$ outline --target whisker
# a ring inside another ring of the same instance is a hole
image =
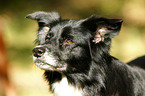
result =
[[[92,60],[92,52],[91,47],[89,39],[88,41],[89,49],[91,58]]]

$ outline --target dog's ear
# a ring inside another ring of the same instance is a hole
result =
[[[37,11],[39,12],[35,12],[31,14],[29,14],[25,17],[28,18],[33,19],[38,21],[39,27],[46,25],[48,25],[54,22],[56,22],[60,20],[61,19],[60,15],[56,12],[49,12]]]
[[[112,38],[117,35],[118,35],[121,27],[121,25],[123,21],[120,19],[109,19],[100,17],[92,16],[88,18],[83,21],[82,26],[83,26],[92,32],[93,32],[94,36],[94,38],[93,42],[98,43],[102,41],[104,41],[105,38]]]
[[[41,44],[45,43],[45,38],[51,26],[52,26],[61,20],[61,19],[60,15],[56,12],[52,12],[48,13],[49,12],[37,11],[39,12],[35,12],[31,14],[29,14],[25,17],[28,18],[33,19],[38,21],[39,29],[37,35],[37,41],[40,45]]]

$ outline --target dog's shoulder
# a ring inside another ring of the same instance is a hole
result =
[[[61,81],[56,82],[51,85],[52,86],[52,90],[54,91],[55,96],[83,96],[83,91],[75,86],[74,86],[68,82],[67,78],[65,77],[64,76],[61,80]]]

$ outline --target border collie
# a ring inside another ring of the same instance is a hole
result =
[[[122,20],[120,19],[111,19],[100,17],[94,15],[88,18],[81,20],[75,20],[61,19],[60,15],[56,12],[45,12],[39,11],[28,15],[25,17],[28,18],[33,19],[38,21],[39,28],[36,41],[39,44],[33,50],[33,60],[36,65],[41,69],[46,70],[44,74],[47,80],[49,81],[50,89],[54,94],[56,96],[145,96],[145,72],[144,68],[136,67],[138,66],[128,65],[117,59],[111,56],[109,53],[111,43],[111,39],[115,36],[118,35],[121,28]]]

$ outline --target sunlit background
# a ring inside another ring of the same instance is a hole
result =
[[[119,35],[113,39],[111,50],[111,54],[124,62],[130,61],[140,56],[145,55],[145,0],[30,0],[0,0],[0,32],[4,41],[6,49],[6,55],[8,62],[8,66],[7,68],[8,72],[8,76],[13,87],[12,90],[15,95],[7,95],[10,96],[52,96],[49,91],[49,87],[47,86],[48,82],[45,81],[43,77],[43,71],[36,67],[32,60],[32,50],[35,45],[33,41],[36,39],[36,34],[38,26],[36,21],[25,19],[26,15],[36,11],[56,11],[60,13],[62,18],[69,19],[83,19],[88,17],[93,14],[96,14],[100,16],[111,18],[116,18],[123,19],[123,25],[121,31]],[[6,96],[2,86],[0,85],[0,92],[0,96]],[[0,76],[0,83],[5,82],[2,76]]]

